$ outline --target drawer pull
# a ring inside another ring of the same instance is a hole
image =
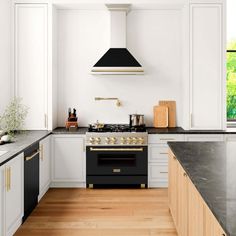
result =
[[[161,155],[168,155],[168,153],[162,152],[158,153]]]
[[[29,161],[30,160],[40,153],[40,150],[39,150],[33,154],[32,155],[25,158],[26,161]]]
[[[165,141],[171,140],[171,141],[176,139],[172,138],[160,138],[160,140]]]
[[[159,173],[163,174],[167,174],[169,172],[165,171],[162,171]]]

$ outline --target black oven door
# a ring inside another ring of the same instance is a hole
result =
[[[87,175],[103,175],[101,176],[108,175],[147,175],[147,147],[145,146],[135,147],[137,146],[100,146],[96,147],[92,146],[87,146],[86,153],[86,163]]]

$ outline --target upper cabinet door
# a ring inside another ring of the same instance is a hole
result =
[[[225,34],[224,5],[219,3],[209,4],[201,4],[190,4],[190,120],[190,129],[224,129],[225,119],[226,119],[225,110],[225,67]]]
[[[47,129],[47,83],[48,71],[47,66],[48,52],[47,54],[48,42],[47,38],[48,31],[47,27],[48,15],[47,4],[15,4],[14,27],[14,70],[14,88],[15,96],[22,97],[23,99],[23,103],[29,107],[28,115],[25,124],[25,128],[30,130],[35,129]]]

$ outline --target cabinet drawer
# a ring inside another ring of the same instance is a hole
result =
[[[183,141],[184,139],[184,135],[180,134],[149,134],[148,137],[148,143],[151,144],[163,143],[165,144],[170,141]]]
[[[196,142],[194,141],[199,142],[203,142],[220,141],[224,141],[224,135],[218,134],[219,135],[215,134],[203,134],[205,135],[198,134],[194,135],[196,134],[188,134],[190,135],[186,135],[185,140],[187,141]]]
[[[167,183],[168,179],[168,165],[166,164],[153,163],[149,165],[149,180],[150,182],[155,181],[161,181],[165,180]]]
[[[167,164],[168,160],[168,146],[165,144],[158,144],[154,145],[149,145],[148,155],[149,157],[149,162],[166,162]]]

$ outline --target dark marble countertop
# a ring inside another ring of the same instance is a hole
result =
[[[147,130],[148,134],[236,134],[236,128],[228,128],[225,130],[185,130],[181,127],[169,128],[163,128],[147,127]]]
[[[75,131],[70,131],[64,127],[58,127],[52,131],[52,134],[84,134],[88,131],[88,127],[77,127],[79,128]]]
[[[230,141],[226,142],[169,142],[168,144],[171,149],[182,166],[208,206],[228,236],[236,236],[236,163],[236,141]]]
[[[6,151],[6,153],[0,156],[0,165],[4,165],[3,164],[22,152],[27,148],[37,142],[41,140],[47,136],[50,135],[51,131],[38,131],[34,130],[36,131],[24,131],[18,134],[14,137],[13,142],[2,145],[0,145],[0,151]]]
[[[181,127],[169,128],[159,128],[151,127],[147,127],[147,130],[148,134],[185,134],[186,131]]]

